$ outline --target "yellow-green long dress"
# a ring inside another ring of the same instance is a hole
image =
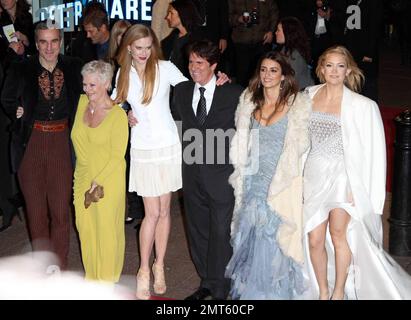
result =
[[[84,123],[84,113],[88,104],[88,99],[86,95],[81,95],[71,135],[76,156],[76,163],[74,175],[74,200],[76,224],[80,239],[83,264],[85,269],[85,278],[91,280],[98,280],[112,282],[117,282],[121,274],[124,260],[125,240],[124,228],[126,179],[125,178],[126,163],[124,158],[128,141],[128,123],[126,114],[120,106],[116,105],[109,111],[103,121],[94,129]],[[84,194],[90,187],[93,180],[104,187],[104,197],[97,203],[92,203],[86,210],[84,206]]]

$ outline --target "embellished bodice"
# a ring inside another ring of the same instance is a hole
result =
[[[311,149],[309,157],[320,156],[325,156],[335,158],[339,158],[343,156],[343,144],[340,117],[334,114],[319,112],[313,112],[310,119],[309,126],[309,134],[311,142]]]

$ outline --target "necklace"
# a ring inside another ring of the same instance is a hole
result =
[[[94,107],[91,107],[90,103],[88,106],[88,109],[91,115],[94,116],[94,114],[98,108],[96,107],[92,108]]]

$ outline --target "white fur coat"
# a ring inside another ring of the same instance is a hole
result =
[[[282,221],[277,234],[277,241],[284,254],[292,258],[297,262],[302,264],[304,260],[302,241],[303,231],[303,213],[302,209],[303,197],[303,165],[305,154],[309,147],[308,124],[311,112],[311,101],[305,93],[298,93],[296,98],[288,113],[288,122],[282,154],[280,156],[269,190],[267,201],[268,205],[281,217]],[[252,113],[256,106],[250,101],[251,93],[246,89],[241,95],[235,118],[237,131],[232,140],[230,150],[230,158],[235,170],[228,180],[234,189],[235,199],[235,206],[231,228],[231,236],[236,233],[238,226],[238,211],[241,205],[243,193],[243,182],[246,174],[250,174],[246,165],[254,134],[250,128]]]

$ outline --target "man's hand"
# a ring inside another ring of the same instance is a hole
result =
[[[272,43],[273,39],[273,34],[270,30],[269,32],[265,33],[263,39],[263,44],[267,44]]]
[[[29,41],[27,36],[22,33],[18,31],[17,30],[14,34],[17,38],[19,40],[26,46],[29,46]]]
[[[131,109],[128,113],[128,122],[130,127],[134,127],[138,122],[137,117],[136,119],[133,115],[133,113]]]
[[[18,108],[17,106],[16,114],[16,118],[18,119],[22,117],[24,113],[24,111],[23,107],[19,106]]]
[[[226,82],[231,83],[231,79],[227,76],[228,75],[220,71],[218,71],[217,74],[217,78],[216,85],[219,86],[225,84]]]
[[[222,54],[226,49],[227,47],[227,40],[225,39],[220,39],[219,42],[219,49]]]
[[[246,17],[243,16],[245,15],[240,15],[237,20],[240,24],[244,24],[245,25],[249,22],[250,18],[248,15],[246,19]]]
[[[364,62],[370,63],[373,62],[373,59],[369,57],[365,56],[364,56],[362,60]]]
[[[318,15],[323,18],[327,20],[329,20],[331,15],[331,10],[332,9],[328,8],[327,11],[325,11],[320,8],[318,8],[317,11]]]

